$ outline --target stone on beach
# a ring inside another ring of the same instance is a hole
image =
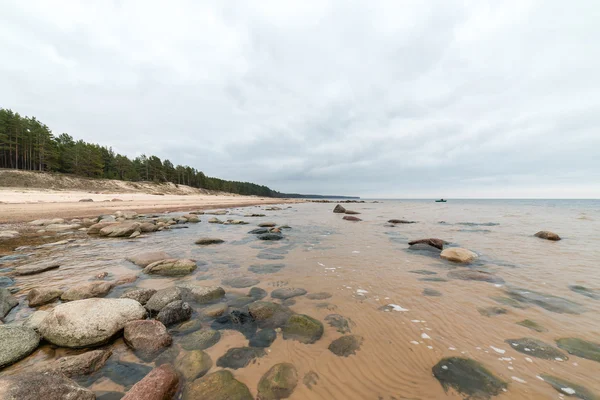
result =
[[[112,289],[114,284],[111,282],[90,282],[92,283],[83,284],[72,288],[62,293],[60,297],[62,301],[71,301],[80,300],[105,296]]]
[[[189,304],[180,300],[170,303],[160,310],[157,316],[157,320],[161,322],[166,326],[172,325],[176,323],[188,320],[191,318],[192,310]]]
[[[469,399],[477,399],[486,400],[503,393],[508,384],[497,377],[480,363],[474,360],[460,357],[449,357],[441,360],[432,368],[433,373],[435,377],[440,383],[446,392],[451,388],[464,395]]]
[[[165,348],[171,345],[172,341],[171,335],[167,331],[166,327],[160,321],[154,320],[139,320],[127,322],[124,327],[124,339],[126,344],[130,347],[144,360],[149,361],[159,354]]]
[[[345,357],[355,354],[360,348],[363,342],[363,337],[358,335],[347,335],[339,338],[335,340],[329,345],[328,349],[333,353],[338,356]]]
[[[193,300],[195,302],[199,304],[205,304],[213,302],[220,299],[225,296],[225,291],[222,287],[218,286],[206,286],[198,285],[194,283],[185,283],[177,286],[177,287],[187,299]]]
[[[411,248],[415,248],[415,249],[419,247],[419,245],[428,246],[441,250],[443,250],[445,242],[444,240],[435,238],[427,238],[425,239],[420,239],[412,241],[408,243]]]
[[[208,223],[218,224],[222,224],[225,222],[215,217],[208,219]]]
[[[562,338],[557,340],[556,341],[558,347],[566,351],[570,354],[593,361],[600,362],[600,343],[595,343],[581,339],[577,338]]]
[[[319,321],[306,315],[300,314],[295,314],[290,317],[283,328],[283,338],[287,340],[289,339],[296,340],[302,343],[311,344],[320,339],[324,331],[323,324]]]
[[[507,344],[511,345],[513,349],[524,354],[548,360],[553,360],[564,361],[569,358],[556,348],[537,339],[533,338],[526,338],[512,339],[504,340]]]
[[[16,267],[14,271],[15,271],[16,275],[21,275],[19,276],[27,275],[31,275],[40,273],[59,268],[61,265],[54,263],[44,263],[40,264],[33,264]]]
[[[37,288],[30,290],[27,296],[27,299],[30,307],[37,307],[51,302],[59,298],[63,293],[63,291],[59,289],[47,288]]]
[[[50,311],[39,328],[40,334],[48,341],[58,346],[75,348],[93,346],[102,344],[121,331],[127,322],[142,319],[146,316],[146,310],[137,301],[129,299],[113,299],[91,298],[92,299],[79,300],[58,305]]]
[[[173,367],[168,364],[164,364],[155,368],[140,381],[133,386],[125,395],[121,400],[169,400],[173,398],[177,390],[179,383],[179,376]]]
[[[212,368],[213,362],[208,354],[201,350],[192,350],[185,353],[181,359],[175,363],[177,369],[184,377],[187,381],[191,381],[195,379],[203,376]]]
[[[124,223],[112,224],[104,227],[100,230],[98,234],[105,237],[128,237],[132,234],[140,229],[140,223],[134,222],[122,222]]]
[[[153,313],[157,313],[170,303],[179,300],[181,300],[182,292],[178,287],[171,287],[159,290],[146,302],[145,306],[149,311]]]
[[[23,322],[23,327],[27,327],[33,329],[37,332],[39,331],[39,327],[48,314],[48,311],[45,311],[40,310],[36,311],[32,314],[24,321]]]
[[[148,265],[144,268],[143,272],[147,274],[152,274],[166,276],[175,276],[186,275],[192,273],[197,267],[195,260],[185,259],[166,259],[164,260],[158,261]]]
[[[202,238],[200,238],[195,241],[195,244],[200,245],[208,245],[219,244],[224,243],[224,240],[218,238],[204,237]]]
[[[6,326],[0,325],[0,368],[15,363],[28,355],[36,349],[40,340],[38,333],[32,328],[16,326]]]
[[[273,366],[263,375],[258,384],[258,398],[261,400],[275,400],[284,399],[290,397],[297,385],[298,381],[298,374],[296,369],[291,363],[281,363]]]
[[[155,289],[137,288],[139,289],[134,289],[126,292],[121,295],[120,298],[132,299],[137,301],[144,306],[149,300],[157,292]]]
[[[347,215],[343,217],[344,220],[358,222],[358,221],[362,221],[362,219],[349,215]]]
[[[441,258],[452,262],[459,263],[467,264],[472,262],[478,257],[476,253],[466,249],[457,247],[450,247],[452,248],[447,248],[443,250],[440,254]]]
[[[257,358],[265,356],[266,352],[262,348],[244,347],[239,347],[237,348],[232,348],[228,349],[226,353],[218,359],[216,365],[225,368],[238,369],[246,367],[249,363]]]
[[[119,223],[112,221],[102,221],[92,225],[88,228],[87,233],[88,235],[92,235],[99,234],[102,229],[106,227],[108,227],[112,225],[116,225]]]
[[[553,232],[547,231],[540,231],[533,235],[539,238],[548,240],[553,241],[557,241],[561,240],[560,236],[557,234]]]
[[[135,264],[140,267],[145,267],[155,262],[164,260],[172,258],[166,252],[162,251],[155,251],[151,252],[138,253],[134,255],[127,258],[127,260]]]
[[[280,233],[269,232],[267,233],[260,234],[256,237],[258,237],[258,239],[268,241],[277,241],[283,239],[283,235]]]
[[[504,279],[488,272],[484,271],[469,269],[457,269],[451,271],[447,274],[448,278],[454,279],[465,280],[479,281],[493,283],[504,283]]]
[[[295,297],[304,295],[308,292],[305,289],[301,288],[281,288],[275,290],[271,292],[271,297],[277,299],[284,300]]]
[[[11,293],[8,289],[4,288],[0,288],[0,320],[4,318],[13,308],[17,306],[19,302]]]
[[[74,381],[58,371],[45,371],[39,372],[31,371],[13,375],[4,376],[0,378],[0,392],[2,400],[37,400],[41,399],[50,400],[92,400],[96,399],[96,395],[92,391],[80,386]]]
[[[336,213],[345,213],[346,211],[346,209],[342,206],[339,204],[337,204],[334,209],[333,212]]]
[[[92,350],[79,355],[62,357],[48,366],[48,369],[59,371],[68,377],[74,377],[92,374],[102,368],[108,359],[112,354],[112,350]]]
[[[36,226],[45,226],[53,224],[64,224],[65,220],[61,218],[56,218],[54,219],[42,219],[36,220],[29,222],[29,225]]]
[[[232,373],[226,370],[222,370],[210,374],[196,380],[192,383],[187,385],[184,392],[183,399],[188,400],[206,399],[215,400],[254,400],[254,398],[246,385],[235,379]]]

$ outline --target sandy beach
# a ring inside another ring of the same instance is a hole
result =
[[[170,194],[158,195],[146,193],[132,193],[114,192],[92,193],[85,191],[71,191],[36,189],[12,188],[0,188],[0,224],[27,222],[42,218],[72,218],[95,217],[101,214],[111,214],[119,210],[131,210],[139,213],[173,211],[202,210],[257,205],[288,203],[298,202],[298,200],[235,195],[231,194]],[[92,199],[93,201],[81,202],[82,199]]]

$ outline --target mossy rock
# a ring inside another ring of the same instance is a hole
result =
[[[250,339],[249,343],[250,347],[255,347],[264,348],[269,347],[273,343],[277,336],[276,330],[272,329],[263,329],[258,331],[255,336]]]
[[[226,368],[236,369],[243,368],[253,361],[257,358],[265,356],[266,352],[262,348],[244,347],[240,347],[238,348],[231,348],[222,356],[217,360],[217,366],[221,367]]]
[[[515,350],[521,353],[548,360],[566,361],[569,358],[553,346],[534,338],[520,338],[518,339],[508,339],[504,341]]]
[[[600,362],[600,344],[587,341],[582,339],[576,338],[561,338],[556,341],[558,347],[564,350],[573,355],[598,362]]]
[[[517,322],[517,324],[538,332],[546,332],[549,330],[548,329],[540,325],[537,322],[527,319],[522,321]]]
[[[291,316],[283,328],[283,338],[287,340],[290,339],[299,341],[306,344],[310,344],[314,343],[322,337],[324,330],[323,324],[319,321],[309,316],[301,314],[297,314]]]
[[[328,349],[333,353],[338,356],[345,357],[355,354],[360,348],[364,340],[362,336],[356,335],[347,335],[339,338],[335,340],[329,345]]]
[[[212,368],[213,362],[209,355],[203,351],[199,350],[194,350],[189,352],[185,352],[183,356],[180,360],[176,361],[175,366],[179,372],[183,375],[186,380],[191,381],[203,376]]]
[[[481,307],[477,308],[478,311],[481,315],[489,317],[506,314],[509,311],[506,309],[501,307],[497,307],[493,306],[494,307]]]
[[[432,369],[433,373],[435,377],[441,384],[445,391],[451,388],[462,394],[467,396],[466,399],[481,400],[486,400],[501,393],[507,387],[507,383],[498,378],[480,363],[474,360],[460,357],[450,357],[440,360]]]
[[[207,399],[214,400],[255,400],[246,385],[236,380],[231,372],[223,370],[208,375],[193,382],[186,387],[183,398],[185,400]]]
[[[281,363],[275,365],[265,373],[258,383],[258,400],[275,400],[288,398],[292,394],[298,383],[298,374],[296,369],[291,363]]]
[[[584,400],[598,400],[600,399],[586,388],[580,385],[572,383],[563,379],[549,375],[545,374],[541,374],[540,376],[543,380],[549,384],[557,391],[561,394],[570,397],[575,397]]]
[[[325,317],[325,321],[332,327],[336,328],[339,333],[345,334],[351,332],[351,328],[354,324],[351,319],[349,319],[341,315],[337,314],[330,314]]]
[[[221,336],[221,332],[211,329],[205,329],[196,331],[185,336],[179,341],[179,343],[183,349],[191,351],[192,350],[204,350],[211,347],[216,344],[220,340]]]

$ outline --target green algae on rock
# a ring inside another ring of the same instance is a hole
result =
[[[480,363],[472,359],[457,357],[450,357],[440,360],[432,369],[433,373],[435,377],[441,384],[446,392],[450,387],[462,394],[466,395],[468,399],[486,400],[501,393],[507,387],[507,383],[498,378]]]
[[[291,363],[281,363],[275,365],[266,372],[260,380],[258,386],[258,400],[275,400],[288,398],[292,394],[298,383],[298,374],[296,369]]]
[[[221,367],[226,368],[236,369],[243,368],[249,364],[249,363],[257,358],[265,356],[266,352],[262,348],[246,347],[240,347],[236,348],[231,348],[222,356],[217,360],[217,366]]]
[[[570,397],[575,397],[584,400],[598,400],[599,398],[583,386],[576,384],[570,382],[563,379],[546,374],[541,374],[540,376],[543,380],[549,384],[557,391],[561,394]]]
[[[338,356],[345,357],[355,354],[360,348],[364,340],[362,336],[356,335],[347,335],[339,338],[335,340],[329,345],[328,349],[333,353]]]
[[[587,341],[582,339],[576,338],[561,338],[556,341],[558,347],[566,351],[571,354],[576,356],[594,361],[600,362],[600,344]]]
[[[538,332],[546,332],[549,330],[548,329],[540,325],[537,322],[527,319],[522,321],[517,322],[517,324]]]
[[[235,379],[232,373],[225,370],[221,370],[198,379],[186,386],[183,398],[185,400],[205,399],[216,400],[254,400],[247,386],[241,382]]]
[[[525,337],[527,338],[511,339],[504,340],[507,344],[511,345],[513,349],[521,353],[544,359],[549,360],[565,361],[569,358],[556,348],[537,339]]]
[[[324,331],[323,324],[319,321],[309,316],[301,314],[297,314],[289,317],[288,321],[283,328],[283,338],[287,340],[290,339],[299,341],[306,344],[310,344],[314,343],[322,337]]]

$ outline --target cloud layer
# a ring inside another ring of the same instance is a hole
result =
[[[275,1],[173,1],[72,1],[14,0],[3,3],[0,26],[0,105],[42,120],[55,131],[109,146],[126,155],[152,154],[201,169],[209,175],[265,184],[279,191],[397,197],[600,197],[600,73],[600,54],[598,48],[600,4],[591,0],[568,3],[561,1],[315,1],[289,2]]]

